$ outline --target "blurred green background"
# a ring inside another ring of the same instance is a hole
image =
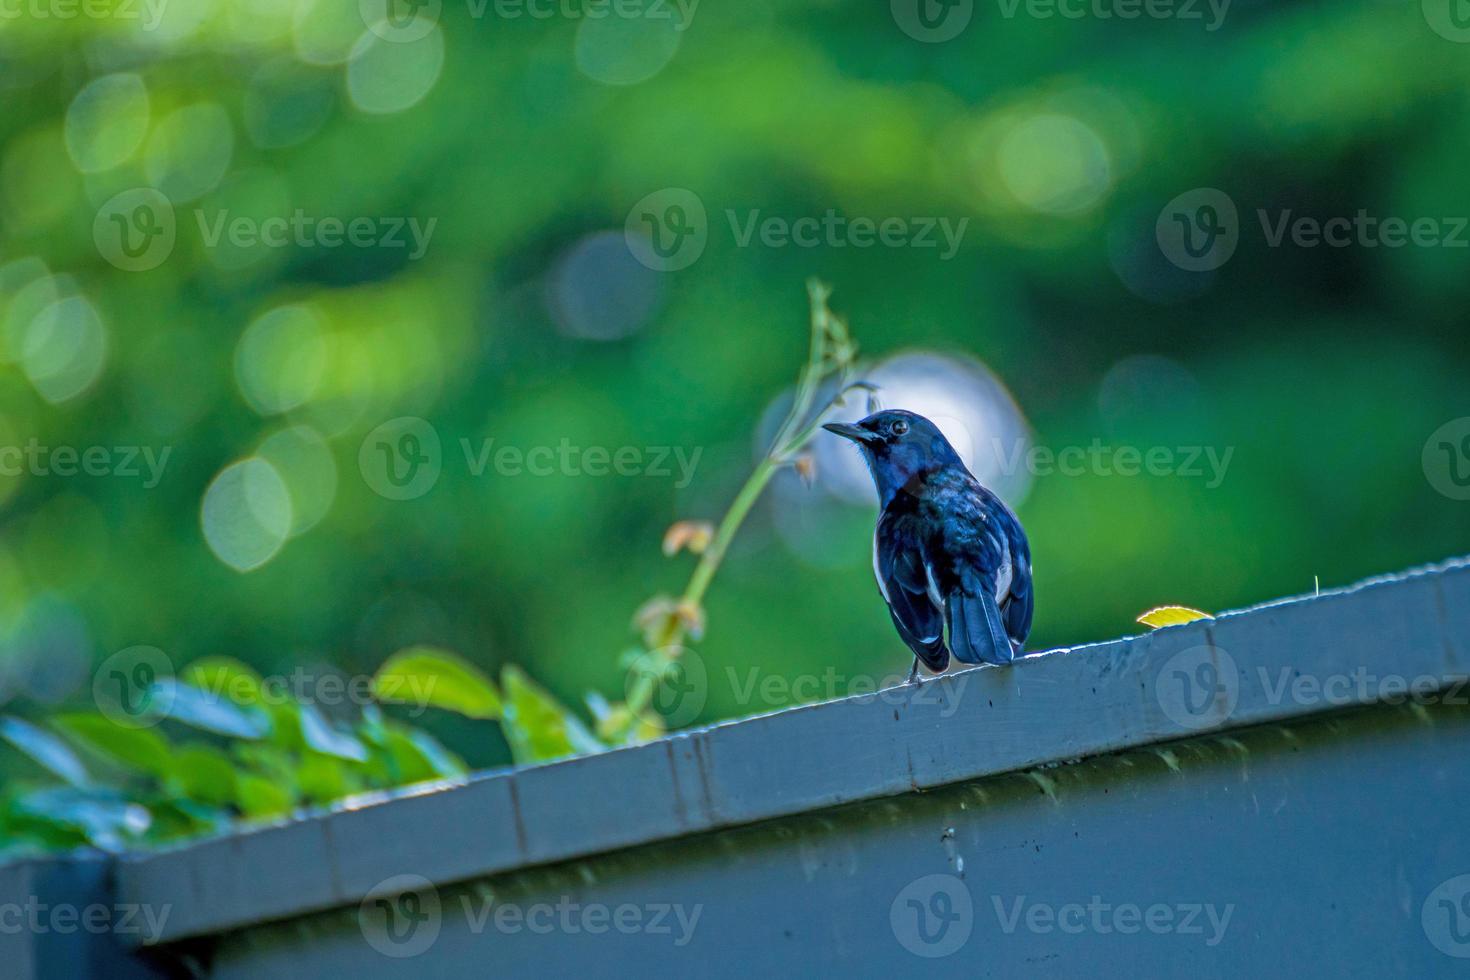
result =
[[[138,0],[63,19],[54,0],[28,0],[0,18],[0,447],[105,447],[116,471],[128,446],[167,456],[161,474],[62,474],[26,464],[0,475],[0,697],[26,712],[88,700],[94,664],[135,643],[159,647],[177,664],[222,653],[269,671],[368,673],[399,647],[428,642],[492,669],[515,662],[569,703],[591,690],[621,698],[632,611],[653,593],[681,590],[692,559],[662,557],[659,539],[675,519],[717,519],[753,464],[806,351],[806,277],[822,277],[869,360],[906,355],[884,406],[939,400],[992,473],[995,446],[1167,448],[1171,473],[1005,471],[997,476],[1031,534],[1038,600],[1032,650],[1136,633],[1135,615],[1165,601],[1218,611],[1464,552],[1470,504],[1436,489],[1425,440],[1467,408],[1470,249],[1448,245],[1271,247],[1258,216],[1435,218],[1470,215],[1470,47],[1418,2],[1242,3],[1192,18],[1040,17],[995,1],[949,11],[970,18],[951,40],[920,41],[902,3],[707,2],[597,18],[570,1],[538,19],[517,6],[201,0]],[[706,721],[780,707],[733,691],[728,678],[821,676],[817,697],[909,667],[870,577],[872,508],[845,447],[819,442],[814,487],[783,474],[750,517],[708,597]],[[849,219],[966,222],[958,248],[740,243],[750,220],[821,218],[830,211]],[[465,458],[495,448],[576,447],[698,450],[692,481],[665,475],[512,474]],[[1219,188],[1238,207],[1239,248],[1219,269],[1190,273],[1169,262],[1154,233],[1165,204],[1194,188]],[[400,417],[424,418],[441,444],[437,477],[422,495],[396,500],[374,489],[372,431]],[[704,210],[704,249],[682,269],[640,263],[638,207],[672,187],[692,193]],[[360,242],[252,243],[247,229],[295,215],[365,228]],[[509,759],[494,727],[430,716],[427,725],[476,766]],[[151,217],[173,221],[172,249],[137,260],[119,251],[114,213],[139,234]],[[1231,454],[1220,478],[1180,472],[1194,446]],[[155,188],[167,206],[139,212],[135,188]],[[429,233],[419,252],[401,218]]]

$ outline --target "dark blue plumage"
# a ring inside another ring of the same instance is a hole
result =
[[[1029,545],[1020,523],[1006,504],[976,480],[934,423],[912,412],[880,411],[855,424],[829,423],[823,427],[859,445],[877,487],[881,509],[874,540],[874,573],[899,635],[920,660],[933,672],[945,670],[952,652],[963,663],[1007,664],[1022,648],[1031,627],[1033,600]]]

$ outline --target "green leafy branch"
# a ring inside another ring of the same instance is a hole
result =
[[[0,858],[8,850],[54,850],[86,844],[112,850],[216,832],[239,820],[275,819],[354,795],[433,780],[458,780],[466,776],[466,763],[424,730],[389,716],[379,705],[406,705],[450,711],[471,719],[497,721],[517,766],[595,752],[656,737],[667,727],[651,706],[655,687],[676,672],[685,643],[703,637],[704,599],[738,530],[774,474],[791,466],[809,482],[814,472],[806,448],[828,410],[855,389],[870,387],[851,380],[858,351],[843,320],[830,311],[828,287],[809,281],[810,344],[790,408],[768,448],[718,524],[679,521],[664,535],[665,554],[687,550],[700,556],[679,597],[659,595],[645,603],[633,617],[641,640],[621,662],[630,672],[627,701],[612,704],[594,693],[586,699],[595,724],[589,726],[512,664],[502,668],[498,684],[454,653],[426,647],[408,648],[388,658],[371,680],[372,699],[351,719],[330,719],[313,704],[274,690],[250,667],[231,658],[208,657],[150,685],[132,711],[76,711],[32,721],[15,714],[0,716],[0,739],[27,758],[35,774],[0,789]]]

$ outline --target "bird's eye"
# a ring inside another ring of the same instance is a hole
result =
[[[909,429],[909,423],[901,419],[893,422],[891,428],[892,433],[897,436],[903,436]]]

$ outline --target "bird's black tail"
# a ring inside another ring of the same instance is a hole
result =
[[[949,643],[955,658],[965,663],[1010,664],[1014,658],[1014,649],[1004,625],[1004,620],[991,591],[982,586],[975,588],[971,587],[974,583],[967,582],[965,589],[957,590],[948,597],[946,604],[950,636]]]

